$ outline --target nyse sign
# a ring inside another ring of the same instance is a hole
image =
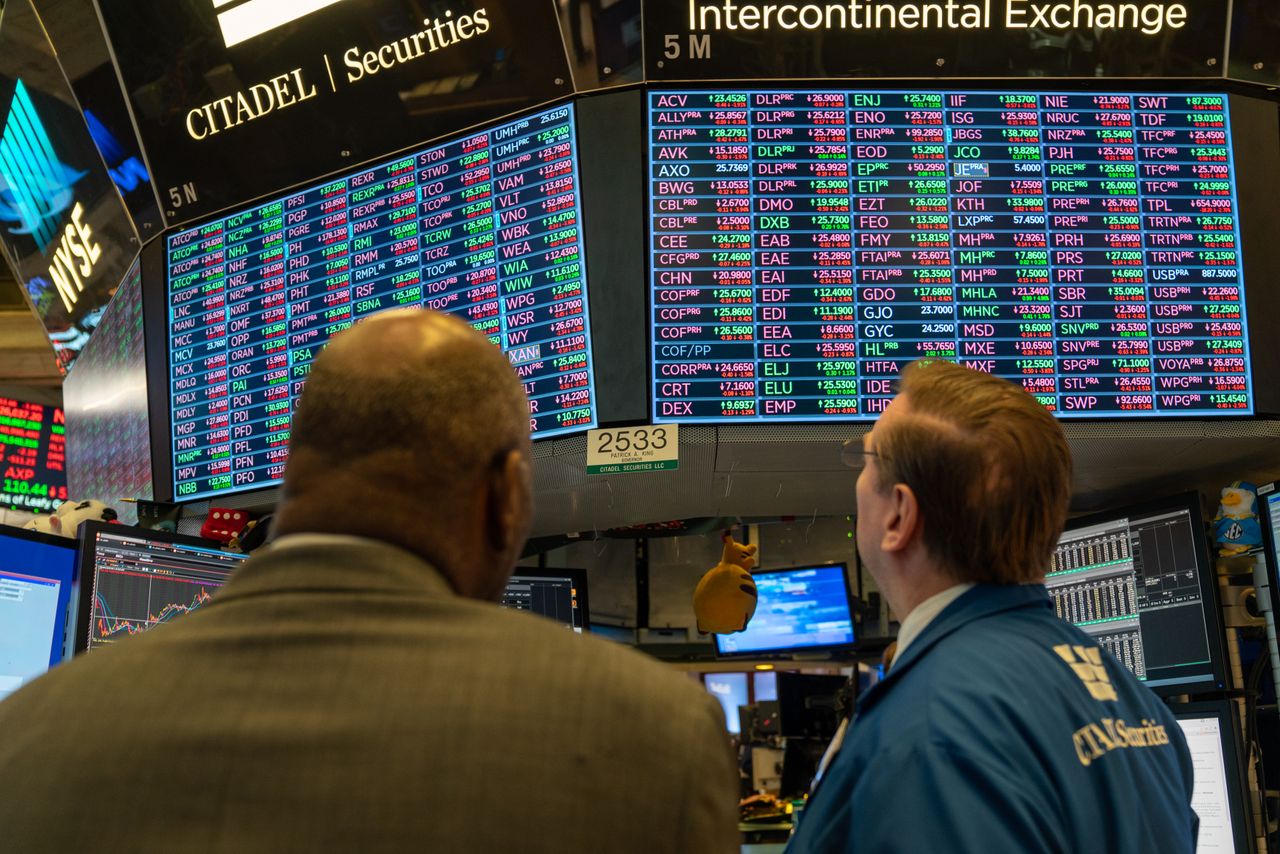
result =
[[[65,227],[58,246],[54,252],[54,259],[49,268],[49,273],[68,312],[72,312],[87,284],[93,276],[94,266],[102,255],[102,247],[95,239],[91,228],[84,220],[83,206],[77,201],[72,210],[70,221]]]

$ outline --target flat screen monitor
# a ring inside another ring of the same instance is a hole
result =
[[[1194,768],[1192,807],[1200,820],[1197,851],[1218,854],[1247,854],[1251,849],[1247,811],[1244,807],[1247,787],[1242,771],[1241,735],[1235,708],[1230,700],[1176,705],[1172,708],[1188,744]]]
[[[170,415],[168,465],[176,500],[188,501],[279,484],[287,457],[292,413],[314,358],[333,335],[372,314],[401,307],[423,307],[457,315],[488,336],[510,359],[529,397],[531,431],[537,439],[595,427],[596,413],[573,106],[566,104],[325,181],[167,236],[167,387],[160,398]]]
[[[757,608],[745,631],[732,634],[713,635],[717,653],[721,656],[763,656],[852,646],[855,639],[850,596],[845,563],[780,570],[758,571],[753,573],[758,595]]]
[[[830,739],[835,734],[840,718],[841,694],[851,691],[850,680],[842,676],[783,672],[778,675],[777,695],[780,734],[785,737]]]
[[[706,673],[704,677],[705,689],[722,705],[728,732],[738,735],[741,731],[740,707],[748,703],[748,680],[749,674],[740,672],[720,672],[718,673]]]
[[[657,422],[843,421],[875,418],[893,396],[893,382],[905,365],[920,358],[947,359],[1018,382],[1054,413],[1065,418],[1253,414],[1237,190],[1227,99],[1223,94],[1155,92],[753,90],[654,90],[648,96],[653,418]]]
[[[122,524],[137,523],[136,505],[119,500],[123,498],[153,498],[153,482],[140,264],[136,259],[102,316],[98,326],[62,385],[67,424],[67,482],[70,495],[98,498],[117,508]]]
[[[1223,640],[1214,572],[1209,558],[1198,493],[1189,493],[1162,500],[1071,520],[1058,543],[1045,581],[1058,616],[1085,631],[1151,688],[1163,694],[1207,692],[1225,687]]]
[[[529,570],[521,568],[510,578],[502,596],[501,603],[504,607],[531,612],[552,619],[577,633],[590,632],[587,586],[585,570]]]
[[[4,473],[0,486],[0,507],[39,513],[49,513],[67,498],[65,423],[64,410],[60,407],[0,397],[0,472]]]
[[[1273,611],[1280,620],[1280,611],[1273,610],[1280,607],[1280,589],[1277,589],[1277,581],[1280,577],[1280,481],[1260,486],[1258,490],[1257,511],[1262,529],[1267,573]]]
[[[220,551],[214,543],[198,538],[139,528],[86,522],[80,529],[79,573],[81,581],[76,636],[76,652],[90,651],[171,621],[206,605],[246,556]]]
[[[0,700],[70,655],[69,631],[70,609],[76,566],[76,540],[5,526],[0,526]]]

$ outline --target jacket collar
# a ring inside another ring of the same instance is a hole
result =
[[[874,706],[895,683],[901,680],[922,656],[943,639],[966,625],[1007,611],[1028,608],[1051,608],[1045,586],[1039,584],[1029,585],[977,585],[948,605],[921,633],[909,646],[901,659],[895,659],[885,677],[859,700],[857,709],[860,714]]]
[[[244,562],[216,597],[223,601],[249,596],[282,592],[313,591],[412,594],[439,599],[456,595],[448,581],[435,567],[413,554],[396,546],[376,540],[350,537],[332,537],[289,543],[281,547],[268,546]]]

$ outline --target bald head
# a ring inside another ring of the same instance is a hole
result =
[[[506,357],[482,335],[457,318],[417,309],[380,314],[335,337],[315,361],[293,418],[291,446],[277,531],[281,535],[306,531],[354,534],[383,540],[411,550],[438,566],[464,595],[496,596],[527,533],[529,502],[528,451],[529,446],[528,405],[520,382]],[[504,562],[502,581],[473,576],[489,574],[492,561]]]

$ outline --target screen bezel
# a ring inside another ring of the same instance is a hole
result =
[[[547,580],[556,580],[568,577],[573,585],[578,601],[578,607],[582,617],[583,624],[582,629],[583,633],[591,632],[590,623],[589,596],[587,581],[587,573],[585,569],[561,569],[542,568],[530,569],[517,566],[508,579],[508,584],[513,579],[517,577]]]
[[[1261,529],[1263,558],[1269,591],[1269,605],[1275,618],[1280,621],[1280,593],[1277,589],[1277,582],[1280,577],[1280,555],[1275,551],[1280,544],[1273,535],[1269,499],[1275,496],[1280,496],[1280,481],[1260,485],[1256,494],[1256,511]]]
[[[1123,506],[1110,510],[1069,519],[1062,533],[1116,520],[1184,510],[1189,512],[1193,532],[1198,534],[1196,541],[1197,579],[1201,594],[1209,649],[1212,678],[1210,682],[1178,682],[1161,685],[1153,685],[1143,682],[1146,687],[1161,696],[1206,693],[1223,690],[1226,686],[1225,639],[1221,616],[1216,574],[1209,552],[1200,492],[1190,491],[1147,502]]]
[[[62,648],[61,663],[73,656],[73,617],[77,615],[78,587],[80,577],[79,543],[77,539],[6,525],[0,525],[0,536],[67,550],[73,553],[71,569],[66,584],[65,595],[60,592],[60,600],[66,599],[63,609]],[[51,662],[50,668],[56,663]]]
[[[858,637],[854,614],[853,597],[848,574],[848,564],[844,561],[811,565],[751,571],[752,577],[775,575],[817,570],[838,569],[842,580],[846,607],[848,612],[851,629],[851,640],[843,643],[773,647],[748,651],[723,651],[721,645],[721,634],[712,634],[714,648],[717,659],[743,659],[781,657],[797,653],[804,653],[851,649],[856,645]]]
[[[1253,836],[1251,811],[1245,808],[1248,783],[1243,760],[1246,746],[1242,744],[1241,728],[1235,702],[1230,700],[1214,700],[1183,703],[1170,703],[1169,708],[1177,719],[1200,719],[1213,717],[1218,720],[1223,757],[1232,832],[1236,851],[1245,854],[1252,850],[1250,842]]]
[[[79,579],[79,595],[76,612],[76,622],[73,654],[80,655],[88,651],[93,596],[96,585],[95,555],[96,551],[94,544],[96,535],[100,533],[116,534],[168,544],[207,549],[217,548],[218,543],[203,538],[132,526],[91,521],[81,524],[78,541],[77,575]]]

